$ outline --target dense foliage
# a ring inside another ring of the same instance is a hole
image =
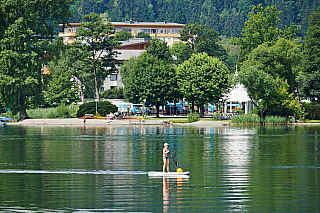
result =
[[[203,105],[209,103],[214,102],[216,103],[222,95],[222,93],[226,92],[229,85],[229,71],[225,64],[217,58],[211,57],[204,53],[199,53],[193,55],[190,59],[178,66],[177,71],[179,89],[184,98],[189,102],[197,105],[201,109],[201,113],[203,113]]]
[[[197,0],[193,1],[185,0],[177,0],[173,1],[161,0],[78,0],[72,7],[72,11],[74,16],[71,22],[80,22],[83,16],[92,12],[103,14],[110,21],[123,21],[132,19],[139,21],[163,21],[181,23],[186,24],[192,22],[204,24],[222,34],[230,37],[239,36],[241,32],[248,15],[251,11],[252,7],[260,3],[266,6],[276,5],[279,10],[284,12],[279,15],[280,20],[279,24],[279,28],[284,29],[286,25],[289,26],[293,23],[298,24],[303,35],[307,31],[308,25],[308,17],[320,4],[319,0],[299,0],[293,1],[275,0],[263,0],[259,1],[247,0]]]
[[[102,20],[100,16],[94,13],[90,13],[89,15],[86,15],[82,18],[86,21],[81,22],[82,27],[79,27],[75,36],[76,40],[75,45],[76,43],[82,52],[88,53],[91,63],[91,70],[94,76],[95,87],[96,99],[100,100],[100,95],[99,90],[101,86],[99,83],[99,79],[104,79],[111,73],[115,70],[115,57],[118,53],[113,49],[120,45],[118,41],[114,39],[112,35],[115,33],[115,27],[109,24],[103,24]]]
[[[10,107],[14,114],[20,111],[20,117],[23,119],[28,117],[26,110],[26,100],[28,96],[38,101],[37,106],[41,105],[42,89],[42,66],[48,57],[52,52],[51,41],[56,33],[55,30],[56,26],[61,23],[66,23],[70,16],[69,6],[72,0],[54,0],[50,1],[44,0],[40,0],[36,1],[32,0],[0,0],[0,100],[6,107]]]
[[[130,102],[137,103],[147,102],[147,104],[155,105],[157,109],[157,117],[159,117],[159,109],[160,105],[164,105],[168,101],[176,100],[179,94],[177,84],[177,79],[174,67],[172,63],[172,58],[169,51],[169,48],[165,42],[158,39],[153,39],[151,44],[143,54],[136,58],[132,58],[121,67],[121,73],[124,86],[124,92],[125,96]]]
[[[317,11],[312,14],[309,19],[310,23],[307,34],[305,45],[305,72],[301,79],[302,79],[302,91],[306,97],[310,98],[311,100],[320,103],[320,6]]]
[[[124,98],[124,93],[123,88],[115,88],[113,89],[109,89],[104,91],[101,95],[102,98],[107,99],[124,99],[125,97]]]
[[[102,116],[106,116],[111,113],[117,112],[118,110],[117,106],[116,106],[112,104],[108,101],[101,101],[99,102],[90,102],[80,105],[79,109],[77,112],[77,117],[82,117],[86,114],[96,114],[96,106],[97,108],[97,112]]]

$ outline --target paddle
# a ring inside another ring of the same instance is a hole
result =
[[[173,160],[176,166],[177,168],[178,166],[178,161],[177,163],[171,154],[168,155],[173,159]]]

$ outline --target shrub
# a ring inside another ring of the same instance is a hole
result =
[[[188,122],[190,123],[195,122],[200,120],[200,115],[198,113],[194,112],[193,113],[189,113],[188,116]]]
[[[98,113],[102,116],[105,116],[111,113],[117,112],[118,110],[117,106],[116,106],[112,104],[108,101],[103,101],[101,102],[97,102],[97,109]],[[96,102],[91,102],[87,103],[80,105],[79,109],[77,112],[77,117],[82,117],[86,114],[96,114]]]

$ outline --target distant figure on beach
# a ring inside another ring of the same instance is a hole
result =
[[[163,172],[165,172],[166,168],[168,173],[169,171],[169,154],[170,152],[168,146],[169,148],[169,144],[167,143],[164,144],[163,153],[163,164],[164,162],[163,167]]]
[[[86,122],[86,118],[84,117],[83,123],[85,124]]]

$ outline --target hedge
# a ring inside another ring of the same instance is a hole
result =
[[[98,113],[102,116],[106,116],[112,112],[113,113],[118,111],[118,107],[108,101],[100,101],[102,102],[97,102],[97,109]],[[87,102],[89,103],[82,104],[79,108],[78,112],[77,113],[77,117],[82,117],[86,114],[96,114],[96,102]]]

